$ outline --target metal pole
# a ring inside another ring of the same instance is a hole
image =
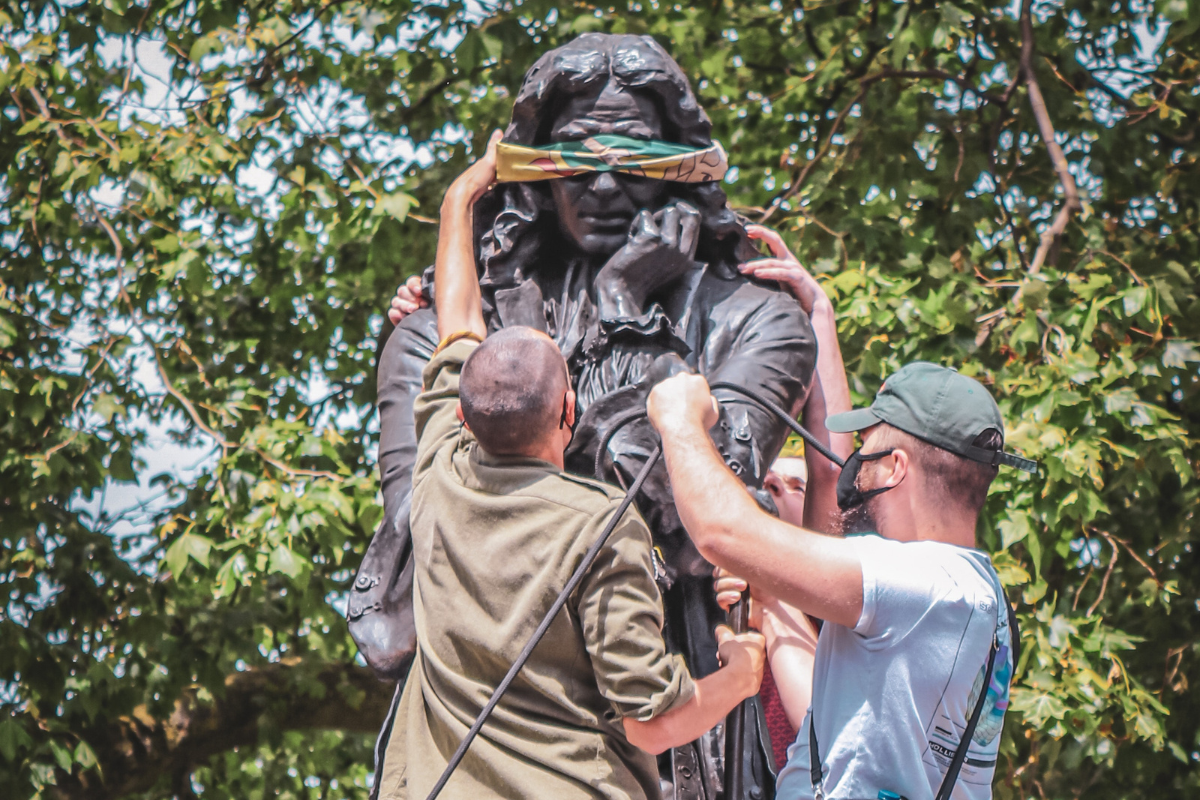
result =
[[[746,716],[748,701],[744,701],[736,706],[727,717],[725,727],[725,745],[724,800],[745,800],[744,780],[744,749]],[[727,618],[730,626],[734,633],[743,633],[748,630],[749,620],[749,598],[743,595],[743,599],[739,601],[730,608]]]

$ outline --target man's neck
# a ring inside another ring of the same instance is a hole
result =
[[[886,538],[902,541],[936,541],[966,548],[975,548],[976,515],[961,512],[958,508],[942,499],[935,501],[913,496],[907,502],[900,504],[890,504],[879,512],[879,533]]]
[[[510,457],[538,459],[550,463],[560,470],[565,470],[564,452],[559,442],[547,441],[538,446],[532,446],[523,452],[506,454]]]
[[[531,456],[550,463],[557,467],[560,471],[565,469],[564,452],[562,448],[555,443],[551,443],[544,446]]]

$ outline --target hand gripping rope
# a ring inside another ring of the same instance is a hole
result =
[[[568,581],[468,731],[426,799],[435,800],[461,762],[471,744],[570,596],[580,583],[609,537],[627,511],[662,454],[662,448],[660,444],[650,454],[618,507],[596,540],[587,551]],[[845,463],[799,424],[783,408],[753,391],[728,383],[712,384],[711,389],[729,390],[747,397],[776,415],[818,452],[840,467]],[[742,752],[743,706],[739,706],[730,714],[726,753],[731,753],[726,771],[730,778],[729,790],[724,794],[732,800],[739,800],[742,771]],[[623,426],[646,415],[646,411],[638,410],[619,417],[601,440],[596,457],[596,473],[602,477],[602,459],[613,436]],[[748,609],[744,602],[739,602],[729,611],[735,634],[745,632]]]

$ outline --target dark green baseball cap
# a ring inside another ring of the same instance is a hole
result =
[[[826,428],[835,434],[860,431],[880,423],[886,423],[933,445],[971,460],[996,466],[1006,465],[1034,474],[1037,470],[1036,462],[1006,452],[974,446],[976,438],[989,429],[997,430],[1003,441],[1004,423],[999,408],[987,389],[977,381],[952,369],[927,362],[915,362],[904,366],[884,382],[871,406],[831,416],[826,419]]]

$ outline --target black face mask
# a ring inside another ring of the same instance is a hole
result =
[[[878,460],[893,453],[893,448],[864,455],[860,450],[853,453],[846,461],[843,467],[836,486],[837,501],[840,510],[847,511],[860,505],[867,499],[895,487],[883,487],[863,492],[857,487],[857,479],[863,462]]]

